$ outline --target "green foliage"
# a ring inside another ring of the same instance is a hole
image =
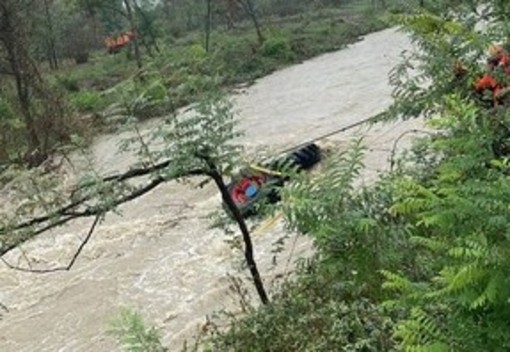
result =
[[[261,50],[263,56],[281,60],[286,62],[286,60],[291,61],[296,57],[292,50],[290,43],[286,38],[278,36],[273,36],[266,39],[262,46]]]
[[[78,81],[75,76],[69,75],[60,75],[62,76],[57,76],[56,78],[58,85],[59,85],[65,89],[70,92],[78,92],[80,89],[78,82]]]
[[[162,346],[159,335],[154,327],[148,328],[145,325],[140,314],[130,310],[124,310],[116,320],[112,324],[112,328],[110,332],[117,337],[122,346],[123,350],[127,352],[164,352],[168,350]]]
[[[2,122],[3,123],[9,123],[10,120],[11,122],[17,118],[17,116],[14,110],[9,102],[4,98],[0,96],[0,114]]]
[[[406,219],[410,226],[410,241],[427,261],[423,264],[429,269],[425,276],[418,275],[414,284],[403,276],[384,273],[387,281],[384,286],[399,293],[389,304],[394,307],[406,308],[408,315],[397,324],[396,336],[401,342],[401,346],[409,350],[447,350],[474,351],[486,348],[492,351],[507,350],[509,341],[504,332],[510,312],[507,297],[500,293],[508,291],[510,266],[505,254],[510,248],[505,234],[508,230],[508,181],[505,174],[488,167],[490,160],[494,157],[491,149],[491,130],[485,121],[477,118],[485,116],[474,104],[455,97],[447,97],[443,106],[443,117],[433,120],[433,125],[450,131],[449,135],[438,137],[432,142],[432,152],[441,154],[443,158],[433,177],[425,183],[418,179],[405,179],[400,182],[391,213]]]
[[[104,98],[102,97],[100,93],[96,91],[85,90],[76,93],[71,96],[70,101],[73,106],[81,112],[98,112],[105,108],[106,106]]]
[[[0,157],[0,161],[5,162],[9,160],[11,153],[17,150],[20,146],[20,134],[22,133],[23,125],[22,121],[16,111],[8,100],[0,96]]]
[[[397,172],[371,186],[357,189],[363,157],[361,143],[356,143],[349,151],[334,158],[315,179],[299,178],[284,192],[284,210],[289,228],[313,237],[318,252],[317,261],[302,269],[296,282],[284,285],[272,303],[244,319],[236,320],[228,331],[216,330],[208,345],[216,350],[283,351],[393,351],[454,351],[508,350],[510,345],[506,331],[510,310],[508,306],[508,221],[509,185],[507,179],[508,161],[499,148],[509,136],[499,131],[510,120],[506,111],[488,111],[470,95],[472,81],[482,70],[476,62],[490,40],[501,37],[507,29],[494,27],[486,35],[473,31],[476,17],[458,1],[458,18],[438,11],[448,2],[442,2],[429,13],[396,17],[396,22],[405,26],[421,51],[412,54],[392,73],[396,102],[386,117],[440,116],[433,123],[444,135],[425,139],[426,147],[415,148],[408,158],[414,165],[400,163]],[[171,159],[173,163],[150,174],[150,181],[169,180],[207,172],[206,157],[228,176],[237,164],[241,149],[231,141],[239,136],[229,102],[209,98],[193,106],[193,110],[177,117],[170,114],[179,107],[217,91],[218,87],[252,80],[290,63],[343,47],[367,33],[386,26],[376,14],[367,12],[366,0],[335,11],[301,14],[279,24],[280,30],[269,36],[261,46],[253,35],[240,26],[235,33],[216,30],[211,37],[211,50],[208,54],[195,38],[182,40],[183,46],[165,47],[139,71],[123,56],[94,55],[90,64],[74,69],[72,75],[60,76],[60,85],[71,92],[71,101],[81,112],[97,112],[105,107],[104,99],[118,103],[111,108],[135,133],[122,147],[135,150],[144,166]],[[50,224],[68,213],[56,211],[69,200],[57,189],[62,182],[37,170],[15,183],[17,212],[1,216],[8,229],[41,213],[47,213]],[[86,200],[87,210],[103,213],[116,210],[118,201],[139,189],[137,184],[117,180],[103,181],[93,169],[81,178],[73,198]],[[127,351],[164,351],[156,331],[145,327],[138,313],[125,312],[114,328]],[[204,15],[196,11],[198,2],[186,0],[178,3],[183,14],[176,26],[175,35],[200,26]],[[133,122],[155,115],[167,116],[148,144]],[[334,5],[333,1],[309,2],[265,1],[261,10],[277,7],[285,15],[319,3]],[[0,239],[0,250],[33,237],[37,227],[3,233]],[[109,30],[121,30],[122,21],[109,22],[109,12],[100,7],[99,16]],[[468,68],[468,75],[457,81],[451,68],[458,59]],[[78,2],[92,16],[103,1]],[[142,30],[148,35],[155,18],[152,12]],[[497,19],[505,17],[501,0],[496,9],[503,11]],[[0,108],[9,116],[9,104]]]
[[[311,15],[306,17],[304,21],[292,29],[292,35],[287,36],[292,49],[298,59],[306,59],[323,53],[341,49],[349,44],[357,41],[361,36],[371,32],[385,28],[386,24],[376,15],[376,17],[373,12],[369,15],[355,14],[352,19],[347,20],[340,14],[332,14],[331,16],[318,21]]]
[[[235,321],[227,332],[215,330],[213,339],[206,350],[215,351],[251,351],[255,352],[272,351],[310,351],[320,352],[339,351],[362,352],[391,351],[392,341],[391,335],[392,323],[385,315],[382,310],[365,297],[359,297],[355,300],[349,300],[344,298],[349,289],[334,277],[329,277],[313,270],[308,272],[302,271],[298,282],[285,284],[282,290],[282,294],[275,297],[275,303],[258,310],[248,317]]]
[[[389,118],[412,118],[420,115],[431,116],[440,112],[440,105],[435,103],[445,95],[456,93],[471,99],[477,99],[471,88],[475,79],[479,77],[483,70],[479,62],[486,54],[489,44],[500,40],[503,34],[501,26],[485,32],[480,32],[475,29],[476,24],[482,20],[483,14],[472,13],[469,9],[462,7],[457,15],[451,17],[448,13],[438,14],[427,12],[414,15],[393,16],[397,24],[403,25],[404,31],[408,33],[413,43],[420,49],[404,53],[402,62],[394,68],[390,75],[390,81],[394,87],[395,102],[385,115]],[[454,68],[457,63],[461,64],[465,71],[463,75],[456,76]]]
[[[456,18],[429,14],[405,18],[404,22],[421,50],[413,69],[418,69],[418,75],[397,81],[395,111],[406,117],[420,114],[435,115],[429,124],[444,132],[429,141],[429,152],[441,156],[441,160],[426,180],[406,177],[399,182],[391,213],[404,219],[409,225],[409,239],[422,262],[418,275],[408,270],[383,271],[386,281],[384,285],[394,296],[385,304],[401,314],[394,334],[401,349],[408,351],[506,351],[510,345],[506,327],[510,312],[508,297],[502,292],[508,292],[510,263],[505,253],[510,249],[507,236],[508,228],[508,185],[506,162],[509,153],[504,147],[507,139],[508,113],[506,109],[490,109],[472,93],[472,82],[481,72],[476,60],[485,50],[489,40],[497,40],[505,31],[505,25],[491,27],[486,33],[475,33],[473,27],[479,15],[460,5]],[[453,78],[453,59],[464,62],[468,72],[462,82]],[[417,83],[426,78],[432,85],[417,87]],[[493,23],[497,23],[502,13],[496,13]],[[406,61],[397,71],[403,68],[411,62]]]
[[[284,194],[284,205],[287,221],[291,228],[312,236],[321,254],[324,269],[338,276],[343,282],[352,284],[351,296],[361,294],[368,297],[380,298],[377,288],[382,282],[377,270],[390,267],[396,267],[407,257],[412,255],[408,250],[406,240],[406,229],[399,219],[386,211],[392,204],[395,191],[391,179],[382,181],[371,187],[358,190],[359,185],[356,181],[362,168],[361,162],[363,155],[361,141],[357,141],[349,151],[332,158],[326,165],[321,175],[313,179],[304,178],[286,187]]]
[[[165,48],[160,55],[156,56],[142,74],[143,80],[134,77],[104,92],[103,100],[117,102],[117,104],[106,111],[106,116],[113,110],[118,116],[118,101],[123,109],[126,101],[131,106],[123,114],[128,115],[133,114],[142,119],[168,114],[180,107],[197,101],[217,91],[220,87],[253,80],[289,63],[294,62],[302,58],[338,48],[338,43],[350,42],[370,29],[360,26],[330,26],[331,20],[318,19],[308,24],[291,23],[267,38],[266,42],[260,48],[256,39],[252,34],[243,32],[235,36],[229,33],[213,33],[211,52],[207,53],[202,46],[194,39],[181,47]],[[121,70],[125,62],[116,58],[99,58],[97,64],[74,74],[85,85],[97,88],[116,82],[113,78],[123,74]],[[311,47],[300,54],[294,52],[295,40],[305,35],[308,41],[302,45]],[[318,30],[325,23],[329,33]],[[368,18],[361,23],[366,26],[372,20]],[[340,36],[327,39],[326,35],[333,34]],[[124,121],[124,119],[113,118],[108,121]],[[80,106],[91,106],[79,101]],[[344,36],[344,31],[354,31]],[[101,110],[105,107],[100,103]],[[319,41],[321,46],[316,46]]]
[[[510,245],[506,234],[510,225],[508,221],[509,184],[506,175],[478,164],[484,160],[491,160],[485,140],[479,140],[477,133],[469,134],[465,133],[452,138],[448,136],[438,140],[435,144],[438,149],[449,152],[438,169],[437,175],[428,186],[412,180],[405,180],[400,185],[397,200],[391,209],[392,213],[406,218],[411,224],[411,242],[434,260],[429,262],[430,274],[421,278],[418,285],[411,284],[399,276],[386,275],[387,280],[386,287],[401,293],[398,306],[407,308],[408,316],[399,322],[396,335],[401,341],[401,345],[411,350],[417,347],[431,352],[440,344],[443,350],[473,351],[480,350],[503,351],[509,348],[510,340],[505,332],[510,313],[506,293],[509,289],[510,263],[506,254],[510,249]],[[469,124],[458,115],[441,118],[455,125]],[[456,110],[467,113],[472,106],[463,106],[462,101],[456,101]],[[464,145],[474,147],[465,154],[459,153],[461,139]]]
[[[137,119],[141,120],[156,116],[160,116],[167,113],[172,110],[172,102],[167,89],[161,80],[154,77],[146,76],[148,79],[141,82],[137,82],[132,86],[117,92],[112,96],[120,95],[122,96],[122,100],[127,109],[126,113],[137,117]]]
[[[363,148],[360,141],[355,141],[351,149],[331,159],[316,178],[299,177],[283,190],[284,210],[290,229],[306,233],[314,238],[319,253],[317,259],[300,268],[297,281],[285,283],[270,305],[258,310],[246,318],[233,320],[228,331],[215,330],[209,343],[210,349],[214,351],[236,351],[240,350],[269,351],[295,350],[304,351],[392,351],[394,344],[392,337],[392,318],[378,302],[385,295],[379,288],[382,281],[378,271],[383,268],[395,268],[407,257],[412,258],[404,239],[406,233],[397,218],[388,212],[394,191],[388,179],[371,188],[358,192],[356,188],[356,180],[362,167]]]
[[[189,114],[183,116],[171,117],[166,121],[166,125],[162,127],[154,134],[154,138],[160,138],[168,146],[162,151],[157,153],[158,157],[172,158],[175,164],[170,173],[184,173],[188,170],[208,170],[208,166],[203,157],[207,157],[210,161],[216,165],[221,173],[227,175],[231,172],[235,165],[235,161],[239,158],[241,147],[231,142],[242,134],[236,130],[236,122],[231,103],[216,96],[212,96],[193,106],[194,110]]]

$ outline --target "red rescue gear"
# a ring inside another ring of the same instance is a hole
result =
[[[498,67],[502,68],[503,72],[510,77],[510,53],[506,52],[502,47],[491,48],[490,52],[491,56],[488,60],[489,73],[484,74],[482,78],[481,78],[475,82],[475,90],[480,93],[487,91],[491,92],[493,96],[493,102],[496,107],[499,103],[499,99],[500,99],[504,89],[503,84],[496,79],[491,73],[491,72]]]

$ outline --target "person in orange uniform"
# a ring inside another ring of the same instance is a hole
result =
[[[487,60],[487,72],[479,79],[475,83],[475,89],[477,93],[485,95],[488,93],[491,98],[490,103],[492,108],[506,109],[510,104],[510,51],[508,47],[509,41],[506,48],[500,45],[492,46],[489,51],[489,57]],[[510,129],[502,119],[500,114],[494,114],[490,114],[494,132],[494,139],[492,145],[492,149],[496,157],[510,156]]]
[[[475,90],[479,93],[487,93],[491,94],[494,106],[498,106],[505,103],[505,99],[510,91],[509,85],[505,82],[501,82],[501,74],[510,77],[510,54],[503,46],[495,45],[490,48],[489,53],[489,57],[487,61],[488,72],[483,75],[479,80],[475,82]]]

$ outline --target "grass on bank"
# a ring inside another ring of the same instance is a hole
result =
[[[280,68],[297,63],[320,54],[340,49],[360,39],[363,35],[387,27],[379,12],[367,11],[367,7],[358,5],[335,9],[327,9],[320,12],[307,13],[282,19],[264,21],[264,43],[259,45],[253,29],[248,22],[234,31],[218,29],[211,34],[211,49],[207,53],[203,46],[203,33],[192,33],[175,41],[165,41],[162,46],[162,52],[151,58],[145,55],[145,66],[142,72],[138,72],[134,62],[128,59],[126,51],[113,56],[100,53],[93,55],[90,63],[60,72],[53,75],[57,84],[69,93],[71,105],[82,113],[104,113],[105,108],[118,102],[129,101],[158,84],[158,96],[150,96],[151,107],[138,112],[137,116],[142,119],[160,115],[199,100],[202,95],[220,88],[228,88],[243,83],[249,83]],[[166,99],[158,99],[163,91]]]

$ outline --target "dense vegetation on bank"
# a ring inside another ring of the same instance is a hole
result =
[[[15,161],[37,165],[49,155],[71,141],[72,136],[89,137],[103,130],[115,130],[133,115],[139,120],[166,115],[215,91],[248,83],[276,69],[325,52],[339,49],[368,33],[385,27],[382,17],[386,10],[397,7],[400,1],[330,1],[232,0],[212,1],[186,0],[146,1],[120,0],[46,0],[37,2],[8,0],[1,15],[9,26],[0,29],[0,50],[5,53],[0,62],[0,111],[2,116],[0,134],[0,162],[5,165]],[[131,30],[137,34],[128,44],[108,55],[104,39],[117,38]]]

